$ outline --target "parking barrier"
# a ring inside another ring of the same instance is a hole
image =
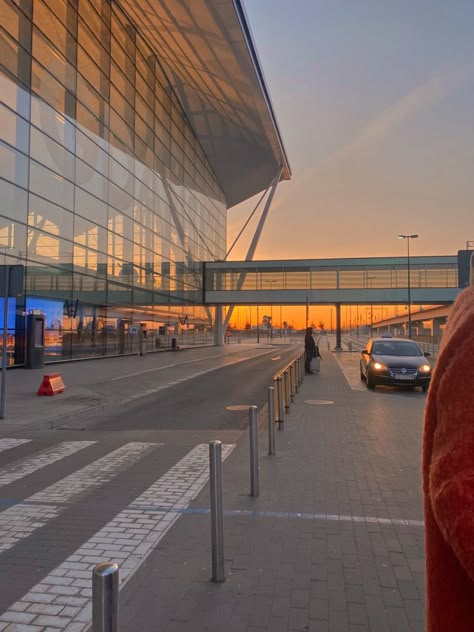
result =
[[[274,381],[277,387],[277,403],[278,401],[277,408],[278,412],[276,421],[278,422],[280,431],[284,422],[284,418],[283,395],[283,380],[280,374]]]
[[[259,497],[259,482],[258,459],[258,438],[257,415],[257,406],[249,406],[249,419],[250,453],[251,497]]]
[[[113,562],[103,562],[94,567],[92,575],[92,632],[118,632],[119,626],[119,565]]]
[[[209,443],[209,463],[210,477],[209,476],[210,489],[211,529],[212,567],[212,581],[218,583],[225,582],[224,555],[223,516],[222,491],[222,445],[220,441],[214,440]]]
[[[273,380],[276,393],[274,398],[277,415],[275,421],[279,423],[279,429],[281,429],[283,421],[284,413],[289,411],[290,406],[299,390],[300,385],[303,383],[304,375],[304,353],[300,353],[274,375]]]
[[[267,387],[268,401],[268,426],[269,444],[269,448],[268,455],[275,455],[275,414],[274,410],[275,398],[275,391],[274,387]]]
[[[289,373],[289,369],[286,369],[283,375],[284,375],[284,384],[285,406],[285,412],[288,412],[290,407],[290,392]]]

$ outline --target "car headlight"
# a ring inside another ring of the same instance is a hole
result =
[[[419,367],[420,372],[429,373],[431,370],[431,366],[427,364],[424,364]]]
[[[379,362],[375,362],[373,365],[373,368],[376,370],[385,370],[387,369],[386,365],[383,364]]]

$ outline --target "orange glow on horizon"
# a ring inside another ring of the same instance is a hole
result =
[[[230,322],[230,327],[243,330],[247,324],[254,328],[257,324],[257,314],[260,325],[262,325],[264,317],[271,317],[274,328],[279,328],[285,322],[294,329],[303,329],[306,325],[306,305],[294,305],[254,306],[243,305],[235,307]],[[365,305],[341,305],[341,325],[343,329],[355,328],[370,325],[371,319],[370,314],[372,306],[373,323],[395,317],[407,315],[407,305]],[[309,305],[308,324],[319,330],[321,322],[326,330],[336,329],[336,306],[318,305]],[[420,306],[412,306],[412,314],[420,310]]]

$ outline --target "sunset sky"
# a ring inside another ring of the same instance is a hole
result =
[[[474,72],[474,0],[293,0],[245,0],[246,9],[293,172],[293,180],[280,184],[254,259],[312,258],[350,256],[405,255],[406,243],[396,239],[399,233],[418,233],[420,237],[412,246],[413,254],[454,254],[474,237]],[[228,244],[232,242],[258,197],[228,211]],[[229,258],[243,260],[256,224],[252,223]],[[329,319],[329,310],[314,309]]]

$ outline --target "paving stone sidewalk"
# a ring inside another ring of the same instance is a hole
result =
[[[260,412],[260,498],[249,497],[250,480],[248,436],[246,432],[224,464],[225,554],[226,582],[219,584],[210,583],[211,567],[209,500],[206,490],[195,499],[121,593],[121,632],[222,632],[327,632],[402,632],[424,630],[424,567],[422,511],[419,468],[424,395],[387,389],[374,392],[353,391],[349,386],[332,354],[324,349],[321,374],[307,376],[285,421],[284,430],[277,432],[277,456],[268,456],[265,411]]]

